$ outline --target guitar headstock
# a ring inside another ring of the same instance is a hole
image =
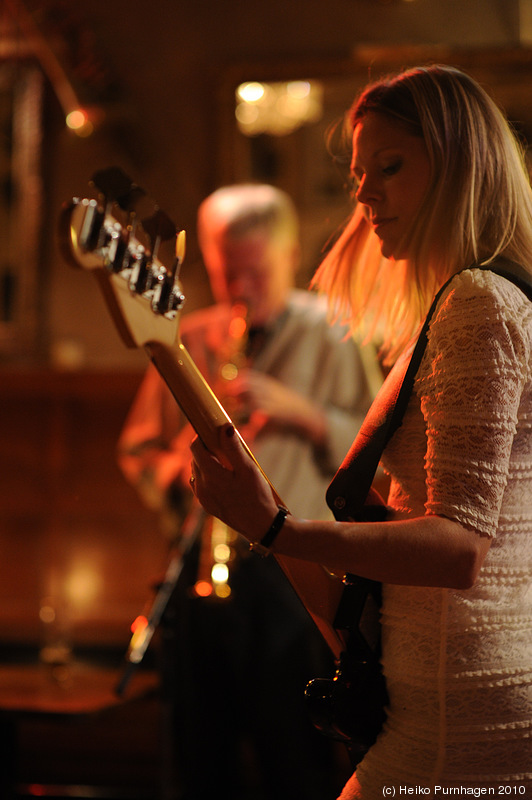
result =
[[[66,260],[73,266],[93,271],[99,283],[113,319],[125,344],[130,347],[141,347],[155,342],[172,346],[178,335],[178,317],[185,300],[179,278],[179,269],[185,254],[185,232],[178,229],[165,213],[154,205],[146,215],[141,212],[147,194],[117,167],[95,173],[92,180],[96,196],[91,198],[75,198],[65,205],[60,218],[59,233],[62,252]],[[175,255],[170,266],[165,266],[159,258],[160,244],[175,240]]]

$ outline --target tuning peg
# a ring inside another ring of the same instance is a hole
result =
[[[121,198],[128,197],[133,190],[139,188],[126,174],[120,167],[111,167],[98,171],[93,174],[91,181],[96,188],[103,194],[107,201],[114,202]]]
[[[176,235],[176,226],[170,218],[165,212],[158,208],[152,215],[146,218],[142,219],[141,223],[144,230],[148,235],[152,244],[152,252],[155,255],[161,242],[173,239]]]
[[[172,274],[163,269],[156,276],[152,299],[152,308],[156,313],[163,314],[180,310],[184,304],[185,298],[181,290],[179,285],[175,280]]]
[[[130,291],[137,294],[141,294],[145,291],[150,288],[154,276],[150,269],[150,260],[147,254],[141,248],[131,261],[129,265],[131,271],[128,280],[128,284]]]
[[[130,213],[134,211],[142,198],[146,197],[146,193],[141,187],[136,184],[132,184],[127,194],[117,196],[115,200],[119,207],[123,210]]]
[[[166,213],[157,208],[153,214],[148,217],[144,218],[141,222],[143,230],[149,236],[151,247],[151,254],[154,261],[156,260],[158,251],[161,243],[172,239],[176,236],[176,226]]]
[[[185,257],[186,247],[186,230],[180,230],[176,235],[176,244],[175,251],[176,261],[177,267],[181,265]]]
[[[83,222],[79,234],[79,246],[83,252],[91,252],[97,249],[102,243],[104,236],[104,229],[105,215],[102,209],[95,199],[88,199],[80,200],[76,198],[74,202],[78,206],[84,209]]]
[[[141,200],[148,197],[145,190],[133,181],[118,167],[111,167],[94,173],[91,181],[103,196],[108,205],[115,204],[130,216],[131,231],[135,230]],[[150,205],[150,211],[153,206],[153,201]]]

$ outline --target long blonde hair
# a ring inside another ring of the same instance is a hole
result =
[[[415,332],[438,288],[450,277],[464,267],[488,263],[499,255],[514,261],[530,271],[532,266],[532,193],[521,147],[504,116],[490,97],[471,77],[452,67],[436,65],[415,68],[369,86],[354,103],[346,118],[350,134],[368,112],[384,113],[424,139],[431,164],[431,180],[424,203],[408,235],[408,259],[392,264],[381,256],[379,242],[365,216],[363,206],[357,205],[341,234],[313,277],[313,286],[327,293],[334,318],[349,322],[354,330],[371,334],[378,330],[383,342],[383,356],[389,361],[393,360]]]

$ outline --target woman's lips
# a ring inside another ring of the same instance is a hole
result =
[[[372,219],[372,224],[376,233],[383,227],[391,222],[395,221],[397,219],[396,217],[390,218],[380,217],[376,217]]]

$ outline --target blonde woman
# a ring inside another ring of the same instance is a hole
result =
[[[528,795],[532,789],[532,466],[532,303],[514,283],[488,269],[502,266],[530,277],[532,268],[532,195],[520,148],[502,114],[481,87],[464,73],[444,65],[413,69],[368,87],[348,113],[353,146],[351,170],[357,189],[353,216],[316,275],[315,285],[327,293],[335,313],[354,327],[373,325],[384,332],[384,358],[397,363],[388,380],[394,380],[435,294],[447,282],[431,321],[427,345],[402,424],[387,446],[381,461],[391,477],[388,519],[379,523],[311,521],[288,515],[273,537],[270,527],[279,513],[269,489],[228,427],[224,443],[232,469],[225,469],[196,441],[193,446],[193,487],[202,504],[253,542],[267,540],[272,551],[322,564],[382,582],[382,661],[389,697],[385,726],[340,796],[368,800],[414,792],[437,798],[455,792]]]

